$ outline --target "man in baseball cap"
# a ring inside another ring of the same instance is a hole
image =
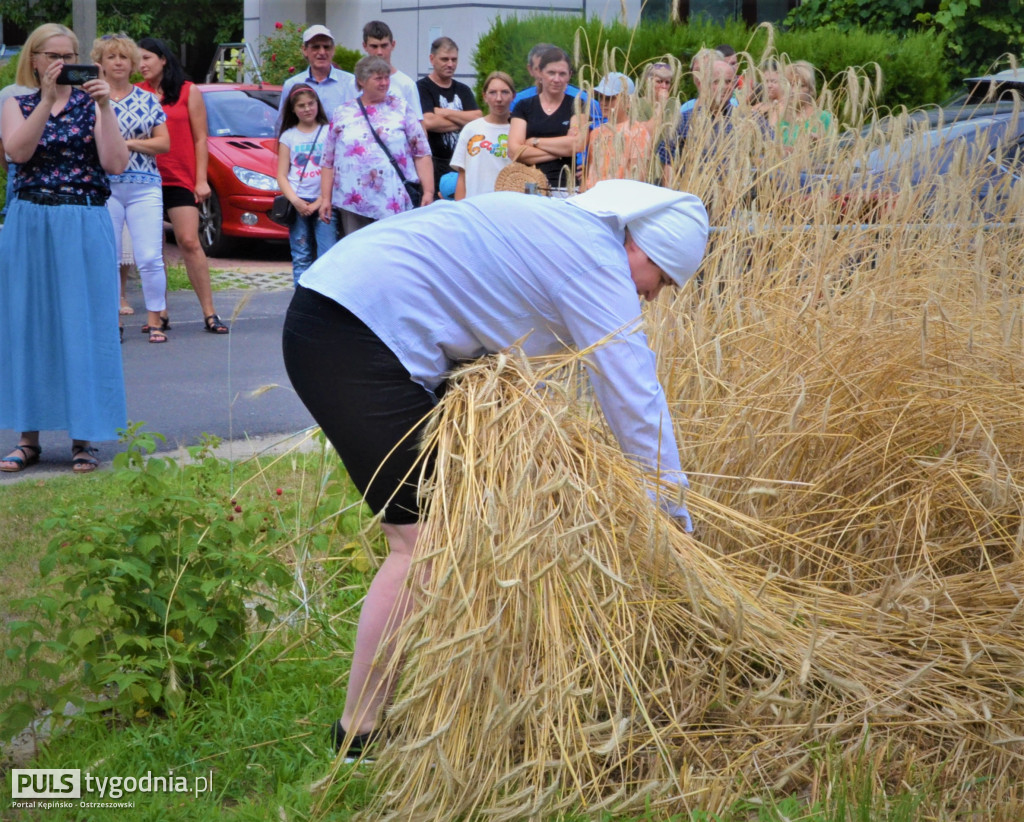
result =
[[[333,65],[335,43],[332,33],[325,25],[315,24],[308,27],[302,34],[302,52],[307,62],[307,67],[286,80],[283,85],[279,107],[278,126],[280,124],[291,87],[298,83],[308,84],[316,90],[324,110],[329,119],[337,107],[355,98],[357,93],[354,77],[351,73],[343,71]]]

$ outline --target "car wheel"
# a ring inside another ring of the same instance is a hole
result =
[[[223,221],[222,212],[216,192],[211,190],[210,198],[199,204],[199,235],[200,243],[205,253],[209,256],[223,256],[229,252],[234,244],[233,240],[223,234]]]

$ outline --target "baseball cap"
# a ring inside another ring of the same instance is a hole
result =
[[[623,73],[613,72],[604,76],[601,81],[594,89],[595,93],[608,97],[617,96],[625,90],[629,95],[635,92],[635,85],[633,80]]]
[[[326,26],[317,24],[309,27],[303,32],[302,39],[303,46],[315,37],[320,36],[324,36],[334,41],[334,37],[330,31]]]

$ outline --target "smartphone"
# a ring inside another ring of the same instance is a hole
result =
[[[64,64],[55,82],[60,85],[81,85],[90,80],[98,79],[99,73],[99,69],[97,65],[77,64]]]

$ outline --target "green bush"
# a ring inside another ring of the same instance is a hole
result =
[[[301,36],[306,24],[299,24],[292,21],[275,22],[275,34],[263,39],[259,47],[262,74],[265,82],[279,85],[307,65],[301,49],[302,43]],[[334,64],[344,70],[351,72],[356,62],[363,56],[362,52],[337,46],[334,55]]]
[[[952,67],[955,74],[965,76],[982,73],[1001,62],[1006,54],[1021,55],[1024,44],[1024,2],[1020,0],[901,0],[900,4],[878,0],[804,0],[801,4],[789,12],[784,22],[785,26],[805,31],[827,29],[831,32],[844,32],[858,28],[902,36],[925,32],[935,35],[933,55],[942,55],[942,62]]]
[[[293,581],[287,566],[273,556],[273,549],[287,542],[274,490],[261,499],[233,499],[219,490],[230,465],[210,454],[213,439],[191,450],[194,463],[182,465],[172,458],[150,458],[157,435],[139,433],[137,424],[127,431],[128,450],[114,458],[115,471],[102,479],[117,484],[122,507],[102,512],[77,508],[57,509],[45,525],[55,532],[39,568],[50,584],[38,595],[11,604],[19,618],[8,623],[7,663],[21,668],[19,680],[0,689],[0,736],[10,738],[34,719],[41,706],[60,713],[68,703],[92,710],[116,709],[139,716],[157,710],[172,714],[232,668],[246,650],[248,622],[269,623],[278,597],[285,597]],[[103,701],[86,701],[85,691],[106,697]]]
[[[778,33],[775,41],[776,51],[787,55],[792,59],[805,59],[813,63],[825,79],[831,81],[850,67],[862,67],[871,75],[873,63],[881,68],[883,81],[882,92],[877,103],[888,108],[900,106],[915,108],[925,104],[942,102],[949,96],[950,78],[944,64],[934,56],[942,51],[941,39],[931,32],[902,37],[892,33],[872,32],[857,28],[840,34],[833,30],[820,29],[811,31],[790,31]]]
[[[585,19],[580,15],[547,14],[518,18],[499,18],[480,39],[472,60],[480,82],[493,70],[509,71],[519,89],[531,82],[525,66],[527,52],[537,42],[550,42],[567,50],[581,67],[579,81],[592,84],[611,67],[637,76],[644,64],[670,55],[686,64],[698,49],[728,43],[739,51],[749,52],[755,61],[761,58],[771,41],[777,54],[784,52],[790,59],[806,59],[817,67],[825,78],[831,79],[850,66],[864,67],[873,76],[872,64],[877,62],[883,74],[883,87],[878,105],[914,107],[943,100],[948,95],[949,77],[935,56],[942,42],[932,33],[907,34],[869,33],[858,29],[841,33],[834,30],[778,32],[765,25],[751,30],[738,20],[720,24],[702,18],[685,26],[663,21],[644,21],[633,29],[619,22],[603,24],[596,18]],[[680,94],[686,98],[696,92],[686,76]]]

